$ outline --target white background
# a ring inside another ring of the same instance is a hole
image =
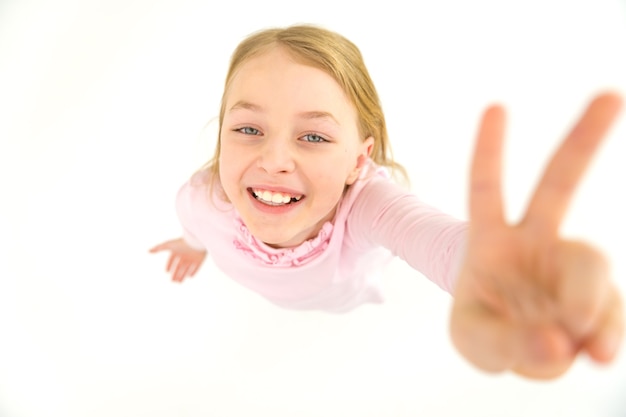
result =
[[[467,364],[453,349],[446,332],[450,298],[399,260],[390,267],[386,284],[387,304],[365,307],[346,315],[294,312],[278,309],[229,280],[207,261],[195,279],[177,286],[164,272],[166,254],[149,255],[148,247],[179,234],[173,198],[179,186],[213,151],[215,124],[204,127],[217,113],[229,54],[243,37],[259,28],[303,22],[316,23],[344,34],[360,47],[382,98],[397,159],[409,168],[415,193],[449,213],[465,218],[467,169],[478,118],[484,106],[496,100],[508,106],[509,118],[506,154],[506,201],[511,221],[518,218],[547,158],[593,94],[608,87],[626,93],[626,3],[618,0],[434,1],[235,1],[147,0],[85,1],[3,0],[0,11],[0,416],[9,417],[342,416],[572,416],[617,417],[626,414],[626,351],[611,367],[599,368],[582,357],[566,376],[551,382],[533,382],[510,375],[485,375]],[[626,116],[622,115],[585,177],[563,227],[564,235],[592,240],[609,254],[621,289],[626,288],[624,274]]]

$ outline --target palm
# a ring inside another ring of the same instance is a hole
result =
[[[186,276],[193,277],[204,260],[206,256],[206,251],[199,251],[188,246],[182,238],[178,238],[164,242],[150,249],[151,254],[161,251],[169,251],[170,253],[166,268],[167,272],[171,272],[173,281],[181,282]]]
[[[594,152],[618,112],[621,102],[615,95],[605,94],[596,98],[551,160],[521,222],[515,225],[506,224],[501,193],[501,156],[504,127],[504,110],[496,105],[485,113],[478,136],[471,174],[470,205],[470,227],[467,253],[459,276],[451,318],[451,334],[456,347],[470,362],[487,371],[513,370],[523,375],[536,378],[557,377],[567,370],[581,350],[600,362],[611,361],[624,331],[620,297],[607,274],[608,266],[602,255],[591,247],[582,243],[564,240],[558,234],[559,226],[574,190]]]

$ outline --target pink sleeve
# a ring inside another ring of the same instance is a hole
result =
[[[467,227],[467,223],[444,213],[420,201],[417,197],[391,181],[382,179],[373,179],[364,187],[355,202],[347,226],[350,234],[355,241],[384,246],[443,289],[452,294],[464,253]]]
[[[194,249],[201,250],[206,250],[206,248],[192,232],[195,223],[193,216],[192,204],[194,196],[193,189],[190,182],[186,182],[179,190],[176,197],[176,210],[182,229],[182,236],[185,242]]]

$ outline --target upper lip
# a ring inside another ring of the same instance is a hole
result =
[[[293,196],[300,196],[305,194],[301,192],[287,187],[275,185],[261,184],[257,184],[253,185],[250,185],[248,188],[252,190],[264,190],[272,192],[276,192]]]

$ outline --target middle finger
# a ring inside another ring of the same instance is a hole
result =
[[[583,115],[559,148],[549,163],[534,193],[524,217],[523,223],[530,225],[536,230],[553,234],[557,232],[570,200],[583,174],[598,146],[607,132],[610,126],[618,114],[621,106],[621,99],[617,94],[606,93],[596,97],[590,104]]]

